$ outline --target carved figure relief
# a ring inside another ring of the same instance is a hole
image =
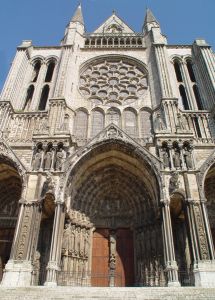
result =
[[[180,151],[177,147],[176,149],[175,147],[173,155],[173,159],[174,167],[177,169],[179,169],[181,166]]]
[[[168,149],[166,148],[162,148],[162,156],[164,167],[165,168],[169,168],[170,163]]]
[[[57,170],[61,170],[63,162],[65,161],[66,155],[65,151],[64,151],[63,147],[60,147],[57,152],[56,155],[56,160],[55,169]]]
[[[189,147],[187,146],[185,147],[184,148],[184,155],[185,163],[188,169],[192,169],[193,167],[192,158],[191,149],[187,148]]]
[[[39,170],[41,166],[42,156],[42,149],[40,148],[38,148],[35,155],[33,162],[33,170],[37,171],[38,170]]]
[[[156,124],[155,122],[156,127],[156,131],[159,131],[157,132],[161,131],[166,130],[166,127],[162,117],[160,113],[158,113],[156,117]]]
[[[44,170],[48,170],[51,169],[52,163],[52,149],[53,151],[52,147],[49,147],[49,148],[45,155],[44,160]]]
[[[62,246],[61,255],[62,255],[61,260],[61,268],[62,272],[68,272],[65,284],[71,285],[71,280],[73,285],[77,284],[77,281],[82,279],[87,271],[88,265],[88,261],[90,245],[90,228],[88,223],[80,222],[81,216],[77,220],[74,214],[73,220],[69,219],[66,220],[65,226],[63,234]],[[72,223],[76,220],[77,223]]]

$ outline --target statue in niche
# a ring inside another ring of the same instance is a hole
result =
[[[64,147],[60,147],[58,151],[57,150],[56,159],[56,164],[55,166],[56,170],[61,170],[62,166],[63,163],[66,157],[66,154],[63,148]]]
[[[177,148],[174,149],[173,159],[174,167],[177,169],[179,169],[181,166],[180,154],[180,150]]]
[[[186,130],[183,120],[183,119],[180,113],[177,114],[178,122],[178,126],[177,124],[178,129],[182,131]]]
[[[164,168],[169,168],[169,158],[168,149],[167,148],[163,148],[162,151],[162,156],[163,160]]]
[[[190,150],[187,146],[185,147],[184,148],[184,155],[185,163],[188,169],[192,169],[193,167],[192,159],[191,148]]]
[[[157,125],[156,128],[157,126],[157,131],[161,131],[166,129],[162,118],[161,115],[162,114],[157,114],[156,125]]]
[[[46,153],[44,159],[44,170],[49,170],[51,168],[52,164],[52,152],[53,154],[52,150],[53,150],[51,146]]]
[[[38,148],[36,153],[35,156],[33,164],[33,170],[37,171],[38,170],[39,170],[41,166],[42,156],[42,149],[40,148]]]

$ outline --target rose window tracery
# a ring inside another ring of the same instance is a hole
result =
[[[80,79],[80,91],[84,97],[97,103],[105,104],[105,103],[117,101],[126,104],[132,103],[132,102],[144,97],[147,89],[147,77],[145,72],[134,63],[128,62],[121,59],[117,60],[110,60],[106,59],[105,61],[99,62],[92,64],[85,69],[81,74]]]

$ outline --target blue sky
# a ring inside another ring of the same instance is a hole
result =
[[[82,5],[86,28],[89,33],[97,28],[106,18],[110,16],[113,10],[136,31],[140,32],[144,18],[146,7],[150,8],[160,23],[162,31],[167,37],[169,44],[192,44],[195,38],[203,37],[215,50],[215,36],[214,32],[215,24],[215,19],[214,15],[215,9],[215,0],[82,0]],[[29,39],[33,40],[33,45],[58,45],[63,35],[65,27],[73,14],[80,0],[0,0],[0,90],[1,90],[17,47],[22,40]]]

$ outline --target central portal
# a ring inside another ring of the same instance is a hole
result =
[[[116,229],[107,229],[101,228],[95,230],[93,237],[92,264],[91,282],[92,286],[134,286],[134,261],[133,238],[133,233],[130,229],[124,228]]]
[[[62,240],[61,263],[61,270],[58,277],[58,285],[115,287],[138,286],[162,286],[166,284],[164,273],[161,217],[159,204],[159,186],[151,165],[141,156],[129,143],[125,144],[121,141],[111,140],[106,143],[98,145],[83,157],[73,168],[69,176],[65,196],[67,200],[67,211]]]

